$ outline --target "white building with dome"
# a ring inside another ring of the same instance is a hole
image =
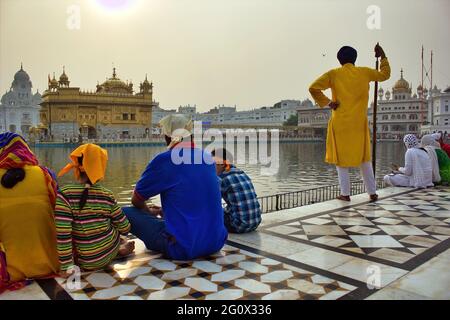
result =
[[[450,86],[441,92],[436,86],[431,91],[431,93],[428,99],[429,101],[428,116],[429,120],[428,124],[421,126],[421,133],[424,134],[436,132],[441,132],[449,134],[450,132]]]
[[[22,64],[20,70],[16,72],[10,90],[5,93],[1,98],[0,111],[0,133],[7,131],[18,133],[25,137],[28,137],[30,128],[39,126],[39,118],[40,104],[42,100],[39,91],[33,94],[32,89],[32,83],[27,72],[23,70]]]
[[[404,135],[409,133],[416,134],[420,134],[421,126],[429,121],[428,108],[428,90],[420,85],[417,88],[416,93],[413,94],[412,87],[403,77],[403,71],[402,69],[400,79],[396,82],[392,88],[392,92],[388,90],[384,93],[384,89],[380,87],[378,93],[377,124],[377,138],[383,140],[402,139]],[[373,110],[373,104],[368,111],[368,117],[370,129],[372,130]]]

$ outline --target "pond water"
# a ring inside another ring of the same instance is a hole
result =
[[[279,169],[276,174],[269,176],[264,176],[260,174],[261,165],[244,164],[239,166],[251,177],[255,186],[258,196],[262,196],[311,188],[324,185],[337,184],[337,174],[334,166],[329,165],[324,162],[325,152],[325,144],[320,142],[299,142],[295,143],[279,143]],[[134,185],[149,162],[155,155],[166,150],[164,146],[136,146],[134,147],[107,147],[109,158],[106,177],[102,184],[109,189],[113,191],[118,201],[122,204],[129,204]],[[403,164],[403,160],[405,149],[401,143],[390,142],[378,143],[377,158],[377,177],[381,177],[389,171],[391,163]],[[33,150],[42,164],[57,172],[68,162],[68,156],[72,150],[71,148],[60,148],[52,147],[46,148],[40,147]],[[73,175],[69,174],[59,179],[60,184],[70,183],[73,179]],[[359,169],[351,169],[351,177],[360,180]],[[153,201],[159,204],[159,197]]]

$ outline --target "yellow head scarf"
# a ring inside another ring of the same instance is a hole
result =
[[[77,180],[80,180],[80,172],[85,172],[92,184],[94,184],[103,179],[105,175],[107,161],[108,159],[107,151],[97,145],[93,144],[83,144],[77,148],[70,154],[70,158],[72,162],[66,165],[58,174],[59,177],[67,173],[74,168],[74,173]],[[82,165],[79,164],[78,159],[83,156]]]

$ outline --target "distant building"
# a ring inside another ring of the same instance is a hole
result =
[[[158,124],[161,119],[170,114],[176,114],[177,112],[177,110],[176,109],[172,109],[168,110],[160,108],[158,103],[156,103],[152,110],[152,125],[155,126]]]
[[[429,122],[427,125],[422,126],[421,131],[422,134],[436,132],[444,132],[450,133],[450,109],[449,105],[450,97],[450,87],[448,87],[442,92],[435,86],[433,89],[429,98],[429,108],[428,112]]]
[[[297,108],[303,104],[300,100],[283,100],[270,107],[264,107],[252,109],[250,110],[236,111],[236,106],[232,107],[227,107],[223,106],[212,109],[207,113],[202,115],[210,114],[207,117],[219,125],[229,125],[262,126],[260,127],[269,126],[282,126],[284,122],[292,116],[297,114]],[[215,114],[216,116],[211,116]]]
[[[179,106],[177,113],[185,115],[196,121],[200,121],[205,125],[227,125],[264,127],[265,126],[282,126],[284,122],[292,116],[297,114],[298,107],[306,103],[312,104],[312,102],[308,100],[303,101],[297,100],[283,100],[270,107],[255,108],[250,110],[237,111],[236,106],[231,107],[231,106],[220,105],[210,109],[209,111],[202,113],[197,112],[196,105]],[[175,113],[174,110],[157,109],[161,116],[166,114]],[[154,121],[155,125],[158,122]]]
[[[381,86],[378,92],[377,123],[377,135],[378,139],[400,139],[406,134],[410,133],[418,135],[420,132],[421,126],[429,121],[428,110],[428,102],[427,100],[428,90],[419,85],[415,94],[412,93],[411,85],[404,79],[402,69],[400,79],[394,85],[392,89],[392,94],[388,89],[385,93]],[[373,105],[368,111],[369,128],[372,129],[373,112]]]
[[[27,138],[30,130],[33,127],[37,127],[39,123],[39,115],[41,96],[38,91],[33,94],[32,89],[32,83],[29,76],[26,71],[23,70],[23,66],[21,66],[20,70],[16,72],[10,90],[5,93],[1,98],[0,111],[0,132],[10,131],[20,134]]]
[[[152,108],[155,104],[152,99],[153,91],[153,84],[146,79],[142,82],[138,93],[133,93],[133,83],[126,83],[118,78],[114,67],[112,76],[103,83],[97,85],[96,91],[83,91],[76,87],[71,87],[69,79],[64,70],[58,81],[54,78],[48,80],[48,89],[43,93],[41,106],[40,119],[45,129],[45,134],[56,140],[67,138],[75,138],[79,136],[90,138],[115,139],[120,138],[137,138],[146,137],[151,134]]]
[[[188,116],[194,116],[196,113],[196,105],[192,106],[188,105],[186,106],[180,106],[178,109],[178,113]]]
[[[313,105],[312,101],[305,100],[302,104],[297,110],[298,116],[298,125],[301,134],[324,138],[326,137],[326,132],[328,124],[331,114],[331,109],[327,108],[321,108],[317,105]]]

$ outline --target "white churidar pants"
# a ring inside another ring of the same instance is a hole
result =
[[[389,185],[393,186],[404,187],[409,187],[410,185],[410,177],[407,176],[403,174],[398,174],[394,175],[388,175],[384,176],[384,182]]]
[[[365,162],[361,164],[360,168],[364,183],[368,194],[372,195],[376,193],[376,183],[371,162]],[[349,167],[337,167],[338,177],[341,191],[341,195],[346,196],[350,196],[350,186]]]

